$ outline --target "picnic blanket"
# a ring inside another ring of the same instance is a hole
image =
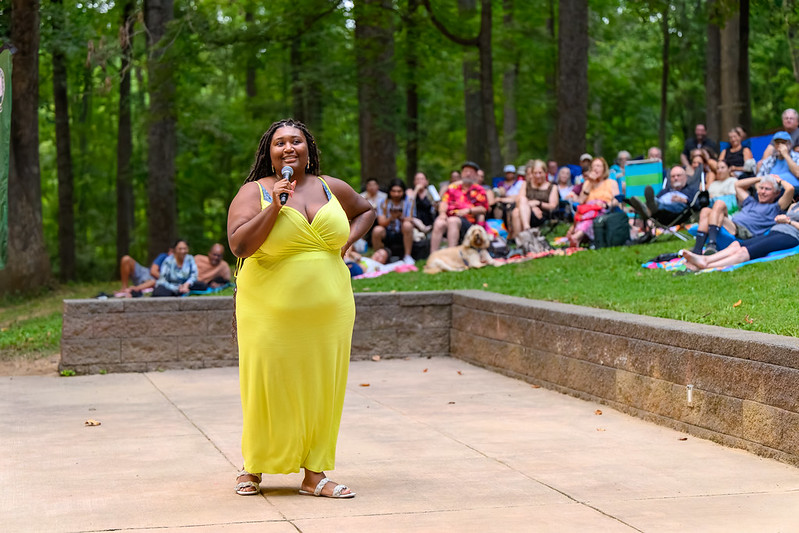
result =
[[[773,252],[761,258],[755,259],[725,267],[718,267],[706,269],[699,272],[708,272],[719,271],[728,272],[750,264],[777,260],[794,255],[799,254],[799,246],[784,250]],[[655,269],[662,269],[668,271],[686,271],[687,269],[683,258],[678,257],[667,261],[649,261],[642,264],[642,268]]]

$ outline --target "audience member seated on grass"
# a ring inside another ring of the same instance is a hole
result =
[[[173,253],[173,249],[169,248],[168,253],[163,253],[159,254],[148,269],[134,260],[131,256],[127,255],[123,256],[120,261],[120,272],[122,288],[116,296],[129,297],[141,297],[143,291],[154,287],[160,274],[160,268],[164,260]],[[128,286],[129,282],[134,285]]]
[[[799,114],[795,109],[789,108],[782,113],[782,123],[784,131],[790,136],[790,144],[789,148],[793,150],[799,150]],[[774,154],[776,147],[773,140],[765,149],[760,161],[758,164],[758,170],[759,170],[764,161]]]
[[[572,177],[570,169],[565,166],[559,169],[558,172],[556,182],[560,199],[566,201],[577,201],[577,196],[573,194],[574,187],[572,181]]]
[[[703,247],[706,256],[717,252],[717,237],[722,227],[729,233],[741,241],[765,234],[774,225],[777,215],[783,214],[792,202],[794,187],[788,182],[774,175],[761,177],[745,178],[736,182],[736,194],[740,211],[731,217],[727,217],[727,205],[722,201],[716,201],[712,207],[701,209],[695,245],[691,252],[701,255]],[[756,183],[757,199],[753,198],[748,192],[750,187]],[[783,189],[781,195],[780,185]]]
[[[546,165],[547,163],[547,180],[555,184],[557,178],[557,174],[559,169],[557,161],[553,159],[548,159]]]
[[[732,214],[736,211],[738,206],[735,186],[737,182],[737,178],[731,175],[729,167],[725,161],[721,159],[717,162],[717,171],[708,175],[707,188],[710,200],[710,207],[712,207],[716,201],[723,201],[727,207],[728,214]]]
[[[623,150],[617,153],[616,161],[610,168],[610,179],[614,179],[617,183],[622,194],[626,191],[625,172],[626,163],[631,159],[631,155],[627,150]]]
[[[387,194],[379,189],[379,183],[377,179],[372,177],[368,179],[365,184],[365,189],[361,194],[372,206],[372,207],[376,209],[378,204],[385,200],[387,196]]]
[[[513,236],[532,227],[539,227],[550,219],[552,211],[557,209],[559,202],[558,188],[556,184],[547,181],[547,172],[545,164],[542,160],[530,160],[526,165],[526,177],[521,186],[517,198],[516,207],[512,213]]]
[[[759,176],[772,175],[776,175],[789,183],[796,189],[799,185],[799,153],[790,149],[791,141],[790,135],[786,132],[776,132],[771,140],[775,147],[773,153],[767,158],[763,160],[757,175]]]
[[[591,154],[587,153],[583,153],[580,157],[579,162],[582,172],[583,179],[590,169],[591,168],[591,164],[594,158]]]
[[[660,221],[674,218],[672,214],[682,212],[690,208],[699,190],[698,186],[688,183],[688,176],[685,169],[676,164],[670,171],[670,177],[666,186],[656,195],[650,185],[645,188],[646,206],[653,218]],[[668,213],[661,213],[663,211]]]
[[[728,132],[728,136],[730,147],[723,149],[719,157],[719,161],[724,161],[727,165],[731,174],[737,178],[742,176],[748,172],[752,176],[755,165],[754,157],[750,149],[742,145],[743,140],[738,128],[733,128]]]
[[[609,167],[604,158],[598,157],[593,159],[578,197],[579,205],[575,213],[575,221],[566,234],[571,247],[577,247],[586,239],[592,242],[594,237],[593,228],[593,221],[598,215],[608,212],[610,208],[617,204],[616,198],[620,193],[617,182],[609,178]]]
[[[197,267],[197,281],[191,290],[204,290],[208,288],[214,289],[230,284],[231,272],[229,265],[223,260],[224,254],[224,249],[223,245],[219,243],[215,243],[210,248],[207,256],[200,254],[193,256]]]
[[[508,239],[514,238],[514,234],[512,220],[512,213],[516,206],[519,192],[524,183],[524,179],[518,179],[517,170],[514,165],[506,165],[503,170],[504,172],[504,180],[499,183],[497,187],[493,188],[494,198],[494,203],[489,206],[491,218],[499,219],[503,221],[508,231]]]
[[[373,253],[371,258],[363,256],[350,249],[345,253],[344,260],[346,265],[350,271],[351,278],[367,273],[382,272],[389,272],[394,270],[398,267],[407,264],[402,260],[391,263],[388,263],[391,257],[391,251],[386,248],[380,248]]]
[[[691,270],[700,270],[708,268],[721,268],[763,257],[773,252],[790,249],[799,246],[799,204],[794,203],[788,210],[786,214],[777,215],[774,220],[775,224],[767,234],[757,236],[740,242],[736,241],[726,248],[712,255],[701,255],[697,252],[686,250],[679,252],[685,260],[687,268]]]
[[[374,250],[379,250],[385,246],[389,248],[401,246],[404,254],[403,259],[407,264],[413,264],[414,260],[411,256],[413,241],[412,202],[406,195],[404,183],[400,179],[395,179],[390,182],[389,187],[388,198],[377,205],[377,224],[372,230],[372,245]]]
[[[434,223],[431,239],[431,253],[439,249],[442,239],[446,232],[448,246],[457,246],[471,225],[477,223],[478,217],[487,215],[488,209],[488,203],[485,189],[476,183],[478,166],[475,162],[467,161],[462,165],[461,174],[461,180],[449,186],[442,196],[439,206],[439,214]]]
[[[684,145],[684,149],[680,156],[682,165],[685,169],[690,166],[690,159],[692,151],[696,149],[704,150],[707,159],[715,158],[718,153],[718,147],[714,140],[707,138],[706,127],[702,123],[695,126],[695,136],[686,140]]]
[[[438,201],[431,197],[429,186],[429,182],[425,173],[420,171],[415,174],[414,179],[414,188],[406,190],[406,197],[412,202],[412,216],[411,221],[415,229],[425,234],[429,234],[437,214]]]
[[[151,297],[183,296],[189,293],[193,284],[197,281],[197,267],[193,257],[188,254],[189,246],[185,240],[180,239],[175,242],[173,255],[166,258],[161,267],[160,277],[157,281]]]

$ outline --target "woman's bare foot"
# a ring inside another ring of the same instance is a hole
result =
[[[321,480],[327,477],[324,472],[313,472],[309,470],[306,470],[304,479],[301,486],[301,490],[313,494]],[[335,488],[338,484],[335,482],[329,480],[322,489],[321,495],[331,497]],[[341,491],[342,496],[353,493],[349,488],[346,488]]]
[[[685,259],[687,268],[694,271],[701,270],[707,268],[707,259],[705,256],[696,254],[688,250],[682,250],[681,253],[682,257]]]

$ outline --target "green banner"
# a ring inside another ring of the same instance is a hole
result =
[[[8,189],[10,134],[11,110],[11,79],[12,63],[10,50],[0,51],[0,269],[5,267],[7,259],[8,237]]]

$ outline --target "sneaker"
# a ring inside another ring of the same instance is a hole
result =
[[[415,264],[415,260],[410,255],[406,255],[403,259],[403,262],[408,265],[412,265]]]
[[[653,188],[651,186],[647,185],[645,189],[645,194],[644,194],[646,201],[646,205],[650,212],[650,213],[654,213],[658,210],[658,206]]]
[[[712,255],[718,252],[718,250],[715,243],[711,243],[706,245],[704,250],[703,255],[707,256]]]

